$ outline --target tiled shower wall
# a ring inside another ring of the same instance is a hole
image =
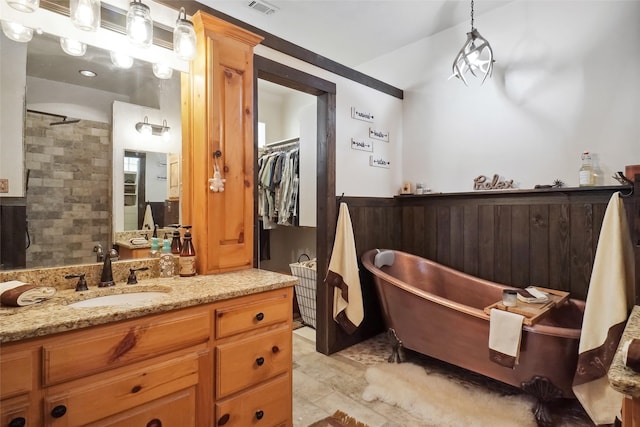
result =
[[[25,135],[26,151],[25,156],[28,173],[27,192],[27,222],[30,245],[27,249],[27,267],[43,267],[96,262],[96,256],[93,250],[95,244],[100,243],[105,246],[109,240],[111,225],[111,188],[112,152],[111,129],[109,124],[85,120],[75,123],[51,125],[52,122],[60,122],[60,118],[29,112],[26,118]]]

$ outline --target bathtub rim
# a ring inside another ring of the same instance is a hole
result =
[[[395,286],[418,297],[423,298],[446,307],[463,313],[467,315],[475,317],[489,321],[490,317],[484,310],[451,301],[438,295],[421,290],[414,287],[387,273],[373,264],[373,261],[378,249],[372,249],[365,252],[361,258],[364,267],[372,274],[391,283]],[[444,265],[432,260],[417,255],[402,251],[393,249],[379,249],[380,251],[387,250],[391,250],[399,254],[422,260],[436,267],[455,275],[459,275],[483,286],[489,286],[496,289],[520,289],[520,288],[508,285],[501,284],[477,277],[471,275]],[[523,325],[523,331],[546,335],[572,339],[579,339],[581,335],[581,328],[572,328],[547,325],[541,323],[537,323],[531,326]],[[569,298],[564,304],[572,304],[576,305],[584,310],[584,301],[572,298]]]

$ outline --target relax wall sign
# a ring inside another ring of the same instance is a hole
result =
[[[374,117],[373,113],[369,112],[362,111],[356,108],[357,107],[352,107],[351,110],[351,114],[352,118],[365,121],[368,122],[372,122],[374,121]]]

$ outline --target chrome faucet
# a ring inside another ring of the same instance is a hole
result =
[[[96,254],[96,262],[103,262],[105,259],[105,254],[102,245],[99,243],[97,243],[93,248],[93,252],[97,253]]]

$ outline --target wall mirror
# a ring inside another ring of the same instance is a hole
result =
[[[125,231],[125,154],[146,159],[146,177],[149,184],[139,181],[142,196],[136,202],[144,209],[146,202],[163,203],[170,200],[179,204],[179,186],[174,186],[169,195],[167,170],[171,161],[179,163],[181,144],[180,87],[180,72],[174,70],[171,79],[160,79],[154,75],[151,63],[135,59],[130,69],[118,69],[112,62],[110,52],[88,45],[84,56],[74,57],[63,52],[59,38],[44,34],[35,34],[30,43],[15,43],[0,34],[3,60],[11,61],[9,55],[26,55],[26,67],[18,72],[26,74],[26,93],[24,105],[17,101],[11,108],[24,109],[24,135],[23,140],[25,197],[1,197],[0,202],[3,217],[11,208],[20,208],[27,221],[24,229],[13,230],[2,222],[3,257],[12,250],[4,244],[10,241],[25,242],[24,266],[2,262],[3,269],[47,267],[95,262],[94,246],[99,243],[105,246],[113,244],[113,232]],[[145,120],[154,125],[164,125],[170,129],[171,138],[143,134],[136,129],[136,124]],[[15,68],[11,74],[3,72],[0,84],[3,92],[17,81]],[[3,154],[11,152],[4,145],[15,139],[4,127],[0,131],[0,150]],[[95,72],[95,77],[86,77],[81,71]],[[163,191],[159,191],[153,182],[162,184]],[[128,228],[137,227],[130,222]]]

